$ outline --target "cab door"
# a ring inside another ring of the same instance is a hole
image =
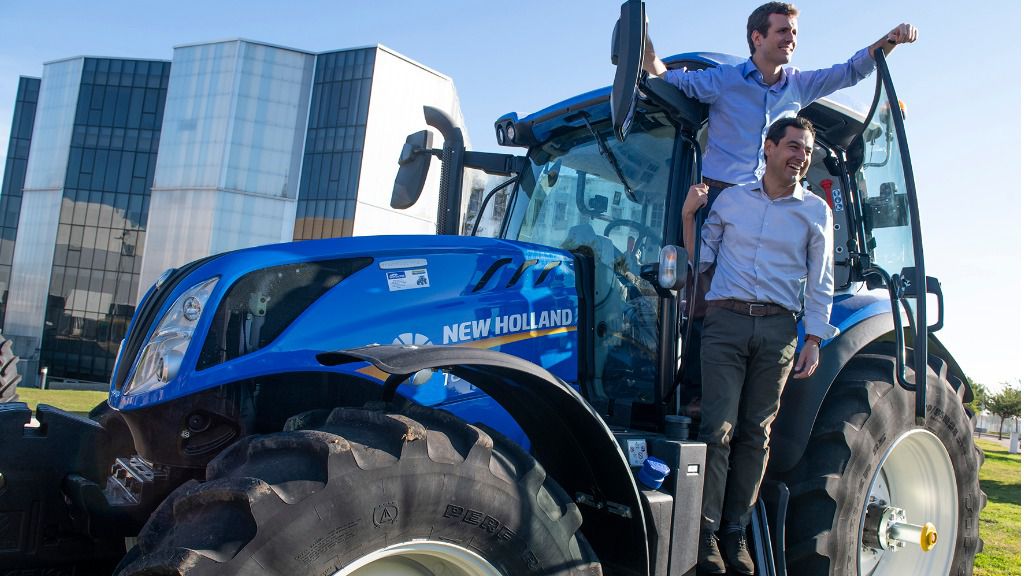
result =
[[[898,376],[901,385],[917,392],[917,419],[924,417],[927,362],[927,292],[935,293],[939,301],[939,321],[931,329],[939,329],[941,322],[941,292],[937,281],[926,276],[924,262],[917,195],[906,137],[902,107],[894,90],[883,52],[880,48],[876,53],[877,83],[874,101],[857,143],[851,147],[851,156],[860,156],[859,161],[850,162],[851,176],[856,189],[860,213],[861,254],[858,268],[869,286],[886,288],[889,292],[895,327],[907,326],[906,332],[896,329]],[[913,377],[908,379],[907,365],[913,368]]]

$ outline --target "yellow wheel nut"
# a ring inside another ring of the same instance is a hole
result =
[[[922,550],[926,552],[931,550],[936,544],[938,540],[938,536],[936,528],[932,523],[928,522],[923,525],[921,530],[920,545]]]

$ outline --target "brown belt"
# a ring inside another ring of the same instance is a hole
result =
[[[757,317],[769,316],[783,314],[793,314],[790,310],[778,305],[770,303],[745,302],[734,300],[709,300],[705,303],[710,307],[715,307],[722,308],[748,316]]]
[[[706,177],[703,177],[703,183],[711,187],[719,188],[723,189],[728,188],[735,186],[735,184],[733,184],[721,181]]]

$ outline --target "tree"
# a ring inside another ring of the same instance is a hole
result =
[[[967,379],[967,383],[972,392],[973,399],[968,405],[974,414],[979,414],[982,410],[986,408],[989,397],[989,393],[983,384],[975,381],[968,376]]]
[[[987,409],[1000,417],[999,435],[999,439],[1002,439],[1002,426],[1006,417],[1021,417],[1021,392],[1020,388],[1013,387],[1005,383],[1003,389],[999,392],[991,396],[986,404]]]

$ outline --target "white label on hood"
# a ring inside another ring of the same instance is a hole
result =
[[[418,269],[388,272],[386,274],[389,291],[396,291],[421,288],[426,288],[430,286],[429,277],[425,268]]]

